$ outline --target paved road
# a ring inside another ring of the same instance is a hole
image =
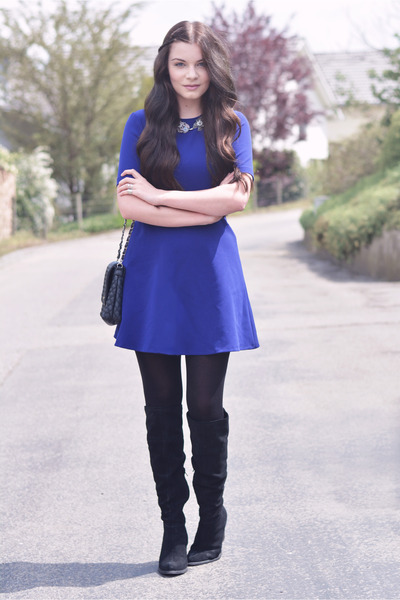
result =
[[[162,530],[146,450],[141,387],[133,354],[113,347],[112,332],[98,317],[100,288],[105,265],[114,255],[119,233],[20,251],[0,260],[1,309],[0,313],[1,473],[1,498],[5,514],[1,554],[3,597],[8,600],[153,599],[400,599],[400,543],[399,428],[400,418],[400,284],[377,282],[357,276],[308,254],[302,246],[297,212],[236,217],[231,220],[237,234],[262,346],[260,350],[232,355],[225,402],[231,418],[229,477],[226,494],[229,519],[223,558],[215,564],[194,568],[180,578],[162,578],[155,572]],[[190,536],[195,532],[196,507],[192,498],[187,511]]]

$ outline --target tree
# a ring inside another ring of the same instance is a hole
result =
[[[252,0],[250,0],[241,16],[233,10],[228,16],[224,4],[219,6],[213,2],[214,13],[210,22],[211,27],[222,35],[228,43],[231,51],[231,60],[237,88],[239,100],[250,122],[253,134],[261,147],[270,146],[293,135],[294,128],[298,126],[300,139],[304,138],[305,127],[317,115],[311,107],[307,93],[312,85],[311,68],[307,58],[300,51],[298,38],[287,33],[286,29],[279,31],[273,27],[271,17],[263,14],[257,14]]]
[[[388,111],[388,121],[390,121],[390,115],[400,108],[400,47],[395,48],[386,48],[382,50],[383,55],[388,59],[388,67],[380,75],[374,70],[370,70],[369,74],[371,79],[377,83],[372,83],[372,91],[374,96],[383,104],[387,105]],[[395,34],[394,37],[400,43],[400,34]]]
[[[125,120],[130,112],[138,108],[136,101],[141,92],[143,73],[137,62],[142,51],[133,45],[131,39],[132,23],[139,9],[139,4],[132,4],[120,11],[116,3],[103,10],[90,1],[80,0],[70,9],[67,0],[58,0],[51,12],[38,1],[36,5],[19,0],[17,7],[11,11],[1,9],[2,26],[0,32],[0,64],[4,85],[0,100],[0,127],[15,149],[31,151],[38,146],[47,148],[52,156],[54,176],[68,192],[71,198],[83,198],[84,210],[90,199],[95,198],[103,186],[102,169],[104,165],[115,164]]]
[[[241,16],[236,11],[226,14],[225,5],[213,3],[214,13],[210,22],[211,27],[225,38],[230,48],[232,66],[237,88],[239,103],[249,120],[256,149],[255,153],[260,181],[266,187],[273,185],[276,191],[276,202],[281,203],[283,196],[284,186],[295,181],[295,156],[293,152],[282,152],[281,142],[293,136],[297,127],[299,141],[306,138],[306,127],[317,114],[311,107],[308,92],[312,85],[311,65],[305,55],[301,53],[299,40],[295,35],[288,35],[286,28],[280,31],[273,27],[271,17],[263,14],[257,14],[252,0],[250,0]]]
[[[400,108],[391,115],[390,123],[386,130],[381,149],[380,162],[382,168],[390,168],[400,164]]]
[[[254,150],[254,154],[255,168],[260,184],[258,185],[259,205],[267,205],[274,202],[280,204],[285,201],[297,200],[304,193],[304,186],[300,176],[300,170],[299,162],[293,150],[279,150],[266,148],[261,151]]]
[[[374,70],[370,70],[369,75],[372,81],[371,89],[375,97],[386,109],[381,123],[384,127],[382,138],[380,161],[380,166],[383,168],[396,166],[400,161],[400,152],[399,148],[400,134],[400,45],[396,47],[383,49],[382,54],[387,58],[387,68],[380,74]],[[397,44],[400,44],[400,34],[393,34]]]

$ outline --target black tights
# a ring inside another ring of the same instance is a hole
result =
[[[223,418],[223,395],[224,383],[229,357],[229,352],[210,355],[186,355],[186,383],[187,391],[186,395],[188,412],[194,420],[203,421],[219,420]],[[136,352],[138,362],[142,378],[146,405],[150,407],[164,407],[180,405],[182,401],[182,395],[183,391],[181,369],[181,356]]]

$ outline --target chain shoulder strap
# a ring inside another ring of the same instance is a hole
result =
[[[117,258],[117,262],[121,265],[124,259],[129,244],[130,238],[134,227],[134,223],[133,219],[126,239],[125,246],[124,243],[124,239],[127,222],[127,219],[124,219],[121,238],[118,250]]]

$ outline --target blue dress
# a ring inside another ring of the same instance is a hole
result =
[[[213,225],[180,227],[162,227],[136,222],[124,261],[126,268],[123,303],[122,320],[115,332],[116,346],[139,351],[177,355],[202,355],[256,348],[259,344],[244,279],[235,235],[224,217]],[[196,129],[185,133],[177,133],[177,144],[181,159],[175,173],[176,178],[185,190],[200,190],[212,187],[207,167],[203,132]],[[136,143],[145,125],[144,109],[131,114],[125,127],[121,147],[118,177],[119,182],[123,170],[134,168],[140,172],[140,164],[136,151]],[[238,168],[243,172],[253,174],[250,132],[248,122],[241,113],[237,113],[242,122],[242,133],[234,145]],[[191,127],[196,119],[184,119]]]

